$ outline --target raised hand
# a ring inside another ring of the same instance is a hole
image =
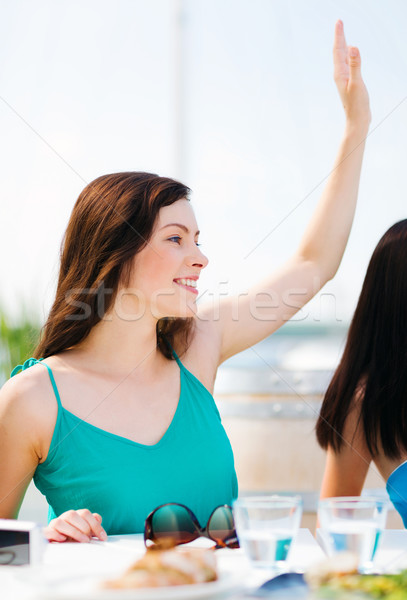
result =
[[[107,538],[106,532],[101,525],[102,517],[96,513],[92,513],[86,509],[80,509],[78,510],[69,510],[52,520],[44,530],[45,537],[50,541],[62,542],[66,541],[89,542],[94,535],[104,542]]]
[[[350,124],[361,125],[368,125],[371,120],[371,116],[368,92],[362,78],[361,71],[361,59],[359,51],[357,47],[347,46],[344,33],[344,29],[342,21],[338,20],[335,25],[335,31],[333,52],[334,68],[334,78],[345,112],[347,120]]]

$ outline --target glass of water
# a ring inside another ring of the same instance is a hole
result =
[[[322,541],[329,556],[346,551],[351,552],[358,557],[358,568],[361,573],[367,573],[372,572],[374,559],[379,543],[381,535],[385,527],[388,508],[388,500],[371,497],[337,497],[324,499],[319,502],[318,513]]]
[[[296,535],[300,525],[302,513],[302,501],[300,496],[287,496],[272,495],[264,496],[239,497],[233,504],[233,510],[237,534],[241,547],[254,566],[280,571],[286,570],[286,560],[290,550],[292,542]]]

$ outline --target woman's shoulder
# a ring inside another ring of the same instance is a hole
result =
[[[21,418],[23,423],[30,422],[37,422],[38,418],[45,412],[49,410],[52,398],[49,387],[49,376],[46,368],[42,365],[37,363],[21,371],[5,382],[0,391],[0,414],[19,419]]]
[[[353,395],[350,402],[348,412],[345,423],[345,431],[349,428],[353,431],[361,427],[361,417],[363,402],[365,396],[366,382],[366,378],[364,375],[359,381],[354,390]]]
[[[20,371],[6,381],[1,389],[1,394],[9,397],[13,396],[17,398],[22,395],[29,394],[34,394],[38,391],[39,387],[44,385],[47,377],[46,369],[40,364],[36,363],[31,365],[30,367]]]
[[[213,390],[214,383],[219,364],[220,352],[220,347],[216,335],[210,322],[200,320],[196,318],[189,343],[186,349],[175,340],[175,345],[174,349],[180,358],[185,367],[209,390]]]
[[[365,397],[366,383],[366,378],[364,375],[359,381],[354,390],[353,395],[350,402],[348,412],[345,423],[345,431],[350,428],[350,429],[355,431],[361,428],[361,419],[364,397]]]
[[[359,402],[363,401],[365,393],[367,382],[367,376],[366,374],[361,376],[357,385],[356,386],[354,394],[354,400],[355,402]]]

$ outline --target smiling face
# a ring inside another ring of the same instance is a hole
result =
[[[145,248],[136,255],[134,260],[130,286],[145,304],[145,309],[150,309],[154,318],[173,317],[192,317],[196,312],[196,299],[198,295],[198,280],[201,270],[208,264],[208,260],[198,248],[198,237],[199,233],[194,213],[189,201],[183,199],[160,209],[151,239]]]

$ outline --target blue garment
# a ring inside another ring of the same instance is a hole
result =
[[[391,501],[401,516],[404,524],[404,527],[407,528],[407,461],[397,467],[391,474],[386,483],[386,489],[389,495]]]
[[[64,408],[50,367],[44,362],[32,358],[13,370],[12,375],[37,363],[47,367],[58,405],[58,414],[47,458],[44,463],[38,465],[34,475],[34,484],[46,496],[49,506],[49,521],[67,510],[85,508],[102,515],[104,528],[108,534],[143,533],[145,519],[153,509],[164,503],[175,502],[189,506],[204,527],[214,507],[229,504],[237,497],[238,490],[232,450],[212,395],[192,373],[186,369],[173,351],[180,370],[181,391],[176,411],[169,427],[159,442],[153,445],[145,445],[106,431],[83,420]]]

